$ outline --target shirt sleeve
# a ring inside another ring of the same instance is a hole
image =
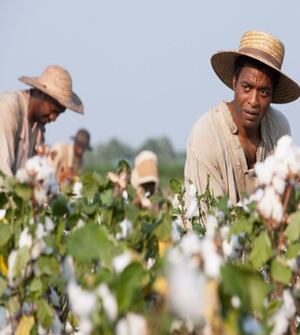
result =
[[[221,170],[218,164],[218,149],[212,138],[204,132],[201,135],[201,129],[194,129],[187,145],[187,154],[185,166],[185,174],[186,199],[187,209],[190,203],[189,190],[190,183],[193,183],[196,187],[198,194],[203,194],[205,191],[208,185],[210,190],[214,196],[222,196],[226,194],[226,188],[221,174]]]
[[[19,108],[17,101],[13,101],[13,98],[6,99],[1,96],[0,103],[0,115],[1,119],[0,126],[0,169],[4,174],[9,175],[13,175],[13,167],[15,163],[18,141],[17,135],[19,133],[22,120],[18,112]]]

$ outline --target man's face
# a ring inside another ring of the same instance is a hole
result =
[[[262,119],[268,110],[272,99],[273,87],[271,76],[266,72],[250,66],[244,66],[241,70],[238,78],[233,80],[233,87],[235,94],[233,103],[234,111],[233,109],[234,119],[238,126],[241,126],[246,129],[258,129]]]
[[[82,145],[78,143],[77,144],[75,140],[74,145],[74,152],[75,156],[80,157],[82,157],[85,151],[85,147]]]
[[[44,94],[40,99],[39,106],[39,107],[35,113],[35,117],[36,121],[44,125],[50,122],[52,122],[56,120],[59,115],[60,114],[64,112],[66,108],[57,102],[57,101],[50,97]]]

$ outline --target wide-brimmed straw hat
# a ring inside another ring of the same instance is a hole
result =
[[[79,113],[84,114],[84,106],[81,100],[78,95],[73,92],[72,87],[72,80],[71,76],[69,72],[63,68],[57,65],[52,65],[47,67],[41,76],[37,77],[29,77],[23,76],[19,78],[20,81],[43,92],[53,98],[65,107],[69,109]]]
[[[246,56],[259,61],[276,71],[279,75],[278,82],[273,93],[272,100],[273,103],[286,103],[296,100],[300,95],[300,88],[298,84],[282,72],[281,71],[281,67],[283,62],[285,50],[284,45],[279,39],[267,33],[256,31],[246,31],[243,35],[240,41],[240,45],[238,51],[221,51],[214,54],[211,59],[211,63],[214,70],[218,76],[228,87],[233,88],[234,66],[236,59],[241,56]]]
[[[136,190],[140,185],[145,183],[154,182],[157,186],[159,181],[158,174],[157,162],[157,158],[156,154],[148,150],[144,150],[137,155],[135,159],[135,163],[131,175],[131,183]]]
[[[92,150],[92,148],[90,144],[90,133],[85,129],[79,129],[76,134],[76,135],[71,137],[77,145],[78,145],[86,150]]]

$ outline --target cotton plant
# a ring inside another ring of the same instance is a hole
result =
[[[19,169],[16,174],[16,180],[21,183],[26,183],[33,186],[33,198],[37,204],[41,205],[47,202],[49,195],[54,194],[58,191],[58,189],[55,177],[55,170],[50,164],[46,156],[37,155],[27,160],[24,167]]]

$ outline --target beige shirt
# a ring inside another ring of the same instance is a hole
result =
[[[14,175],[18,169],[24,166],[26,160],[35,154],[37,146],[44,142],[44,134],[45,130],[43,125],[35,123],[32,127],[27,117],[28,112],[29,96],[28,92],[24,91],[16,91],[14,92],[10,92],[0,95],[0,165],[0,170],[7,175]]]
[[[245,193],[251,194],[255,187],[255,177],[253,169],[248,169],[245,155],[239,140],[237,133],[237,127],[225,102],[222,102],[200,118],[195,125],[188,140],[187,147],[187,155],[185,167],[185,183],[187,188],[190,180],[194,184],[201,195],[204,192],[207,185],[208,175],[210,188],[215,196],[229,195],[231,201],[235,204],[241,199]],[[290,134],[290,129],[289,124],[285,116],[270,106],[270,109],[263,119],[261,125],[261,140],[256,155],[257,162],[261,162],[269,155],[273,153],[278,139],[285,134]]]
[[[51,165],[55,168],[56,174],[57,179],[61,173],[65,172],[69,169],[73,169],[74,172],[77,173],[80,171],[81,167],[81,163],[80,161],[75,159],[74,150],[74,145],[72,144],[61,143],[57,143],[52,146],[50,151],[49,158]]]

